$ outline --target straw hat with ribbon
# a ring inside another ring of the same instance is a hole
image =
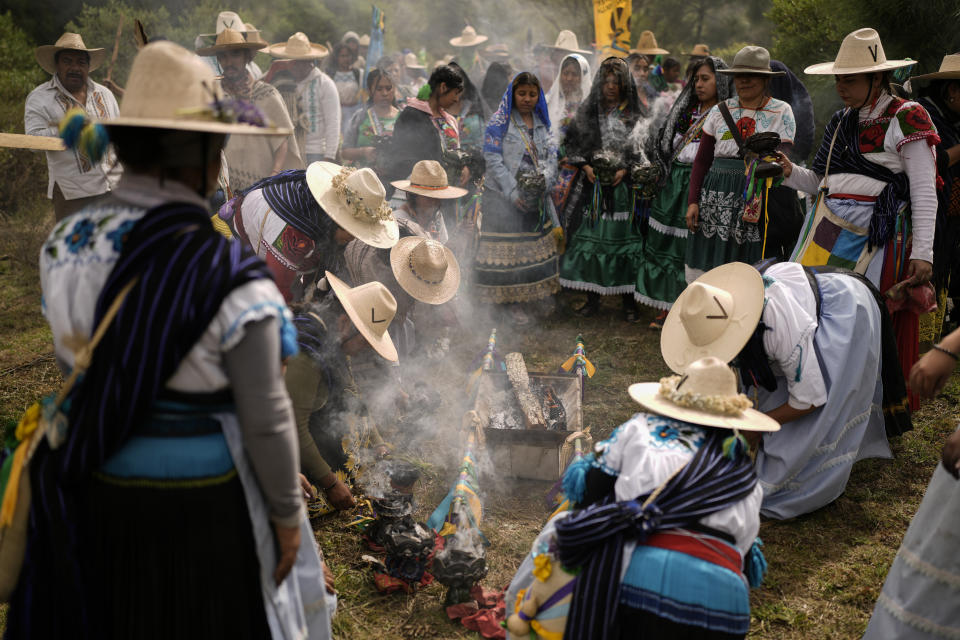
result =
[[[670,52],[659,47],[653,32],[649,30],[644,30],[640,35],[636,47],[630,50],[630,53],[638,53],[644,55],[665,55]]]
[[[570,30],[561,30],[556,39],[555,44],[551,47],[547,47],[567,54],[576,53],[583,55],[588,55],[592,52],[580,48],[576,34]]]
[[[402,239],[391,249],[390,260],[393,273],[401,287],[415,299],[430,304],[441,304],[447,302],[456,294],[460,281],[460,271],[458,263],[452,251],[441,243],[431,239],[418,236],[410,236]]]
[[[910,80],[910,82],[954,79],[960,79],[960,54],[945,55],[941,63],[939,70],[936,72],[914,76]]]
[[[749,45],[744,47],[735,55],[732,66],[727,69],[717,70],[717,73],[734,75],[741,74],[773,76],[781,76],[787,73],[783,71],[774,71],[770,65],[770,55],[768,50],[763,47],[757,46]]]
[[[694,361],[707,356],[715,356],[726,362],[732,360],[745,346],[760,320],[764,304],[764,286],[761,274],[750,265],[734,262],[710,270],[688,286],[677,299],[665,320],[661,335],[661,353],[666,363],[674,372],[681,373]]]
[[[232,29],[240,32],[244,32],[246,28],[245,24],[238,14],[232,11],[223,11],[218,14],[216,21],[215,33],[199,34],[203,37],[213,37],[218,35],[226,29]]]
[[[381,282],[371,282],[352,288],[327,270],[325,277],[356,329],[379,355],[390,361],[398,361],[398,352],[388,332],[388,328],[396,313],[397,305],[395,298]]]
[[[449,41],[451,46],[458,47],[469,47],[479,45],[488,40],[488,36],[481,35],[477,34],[476,30],[472,26],[468,25],[462,31],[460,36],[453,38]]]
[[[216,36],[216,40],[214,45],[197,49],[196,54],[202,56],[216,56],[217,54],[235,50],[245,50],[254,52],[264,48],[266,43],[249,40],[245,37],[243,33],[227,28]]]
[[[681,51],[682,55],[687,55],[691,57],[706,57],[711,55],[708,45],[700,43],[694,45],[690,52],[682,52]]]
[[[89,71],[92,71],[101,66],[106,57],[106,50],[102,48],[87,49],[79,33],[67,32],[60,36],[54,45],[43,45],[35,49],[35,57],[39,65],[47,72],[54,76],[57,72],[55,60],[56,54],[61,51],[80,51],[85,52],[90,56]]]
[[[261,135],[290,135],[290,130],[235,121],[236,117],[213,99],[214,74],[211,68],[193,53],[170,41],[158,41],[146,45],[137,55],[133,63],[118,117],[101,122],[108,127],[141,127],[228,134]]]
[[[391,182],[391,185],[404,191],[438,199],[452,199],[459,198],[467,194],[467,190],[462,188],[449,185],[446,172],[440,163],[434,160],[421,160],[414,165],[409,179]]]
[[[329,53],[328,49],[323,45],[311,43],[303,32],[297,32],[291,36],[285,43],[277,43],[269,45],[264,51],[275,58],[295,60],[314,60],[325,58]]]
[[[845,75],[876,72],[890,70],[915,64],[913,60],[887,60],[878,32],[871,28],[861,28],[847,35],[842,42],[836,58],[833,62],[815,64],[805,68],[805,73],[813,75]]]
[[[399,227],[391,209],[387,206],[385,189],[375,173],[369,168],[356,169],[351,167],[344,167],[328,162],[314,162],[306,169],[306,180],[311,193],[324,210],[337,224],[362,242],[378,248],[392,248],[399,239]]]
[[[634,384],[629,387],[629,393],[632,399],[652,412],[671,418],[699,425],[749,431],[771,432],[780,430],[780,423],[763,413],[752,408],[748,397],[738,392],[736,373],[722,360],[715,357],[706,357],[695,361],[685,368],[682,374],[663,378],[659,382]]]

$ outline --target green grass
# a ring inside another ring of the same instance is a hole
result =
[[[960,383],[956,377],[945,391],[915,415],[915,429],[893,443],[894,459],[864,461],[855,466],[845,495],[815,513],[788,521],[764,521],[760,531],[770,568],[764,588],[752,591],[751,639],[859,638],[865,628],[886,573],[938,460],[941,445],[960,417]],[[655,312],[644,309],[642,323],[628,326],[620,320],[618,300],[608,299],[600,316],[586,320],[565,312],[520,329],[498,323],[499,351],[523,351],[529,370],[551,372],[572,352],[578,332],[584,335],[588,355],[599,371],[587,384],[583,419],[599,440],[638,409],[625,393],[630,382],[656,379],[668,372],[659,355],[659,334],[645,328]],[[57,388],[60,375],[51,359],[50,333],[39,311],[39,291],[35,261],[43,228],[21,222],[0,225],[0,259],[0,292],[0,423],[15,418],[36,398]],[[360,558],[369,553],[356,532],[347,528],[348,515],[333,515],[318,523],[316,537],[337,580],[341,606],[333,625],[336,638],[474,638],[478,636],[451,622],[443,611],[444,587],[435,583],[414,594],[379,595],[374,588],[371,571]],[[424,472],[417,493],[417,517],[424,520],[447,491],[457,472],[459,440],[460,393],[470,359],[485,346],[492,321],[482,320],[482,330],[457,336],[449,356],[437,364],[436,377],[447,382],[446,401],[433,433],[404,449],[402,433],[391,436],[403,454],[423,463]],[[543,499],[547,484],[512,481],[487,468],[480,481],[485,495],[484,534],[489,538],[487,589],[505,588],[549,513]],[[563,306],[574,306],[583,296],[565,293],[561,298]],[[0,606],[0,629],[6,616]]]

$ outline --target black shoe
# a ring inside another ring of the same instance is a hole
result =
[[[579,308],[576,312],[582,317],[593,317],[599,312],[601,303],[599,294],[589,292],[586,303]]]
[[[631,323],[636,323],[638,316],[638,312],[635,299],[629,294],[622,294],[622,303],[624,318],[625,321]]]

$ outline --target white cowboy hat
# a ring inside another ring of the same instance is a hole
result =
[[[878,32],[871,28],[861,28],[847,35],[842,42],[835,61],[810,65],[805,70],[805,74],[816,75],[847,75],[889,70],[916,64],[911,60],[887,60]]]
[[[351,167],[344,167],[328,162],[314,162],[306,169],[306,180],[311,193],[324,210],[337,224],[362,242],[378,248],[392,248],[399,239],[399,228],[391,209],[387,206],[385,189],[375,173],[369,168],[356,169]]]
[[[327,270],[325,277],[355,327],[377,353],[389,361],[398,361],[398,352],[388,332],[388,328],[396,313],[397,305],[395,298],[381,282],[371,282],[352,288]]]
[[[910,79],[911,84],[917,81],[929,81],[941,79],[960,79],[960,54],[945,55],[938,71],[931,73],[914,76]]]
[[[264,51],[275,58],[297,60],[313,60],[325,58],[329,53],[328,48],[322,45],[311,43],[303,32],[295,32],[285,43],[277,43],[269,45]]]
[[[636,47],[630,50],[630,53],[638,53],[644,55],[665,55],[670,52],[659,47],[653,32],[649,30],[644,30],[640,35]]]
[[[733,63],[729,69],[718,69],[717,73],[732,75],[741,74],[773,76],[787,75],[785,71],[774,71],[770,65],[770,56],[769,52],[766,48],[758,46],[748,45],[739,50],[733,59]]]
[[[449,185],[446,172],[440,163],[434,160],[420,160],[414,166],[408,180],[392,181],[391,185],[404,191],[438,199],[452,199],[459,198],[467,194],[467,190]]]
[[[762,277],[756,269],[744,263],[734,262],[710,270],[688,286],[679,296],[667,316],[661,334],[661,355],[673,372],[681,373],[693,362],[703,357],[714,356],[726,362],[732,360],[745,346],[760,320],[764,304],[764,287]]]
[[[460,271],[458,263],[452,251],[440,242],[419,236],[404,237],[391,249],[390,260],[393,273],[401,287],[411,296],[417,300],[430,304],[443,304],[452,298],[457,292],[460,281]]]
[[[101,66],[106,57],[106,51],[102,48],[87,49],[80,35],[72,32],[67,32],[60,36],[54,45],[43,45],[35,48],[35,57],[39,65],[48,73],[55,75],[57,71],[55,59],[57,53],[65,50],[86,52],[90,56],[89,71],[92,71]]]
[[[412,69],[425,69],[426,67],[420,63],[416,55],[412,52],[408,52],[403,59],[404,67]]]
[[[214,74],[211,68],[193,53],[170,41],[157,41],[146,45],[138,53],[133,62],[124,96],[121,102],[118,117],[101,121],[107,127],[127,126],[228,134],[261,135],[289,135],[292,131],[271,126],[263,127],[222,120],[227,114],[217,112],[213,94]]]
[[[683,375],[663,378],[659,382],[631,384],[628,391],[632,399],[652,412],[689,423],[706,426],[751,431],[773,432],[780,430],[780,424],[772,418],[750,407],[751,403],[746,395],[738,393],[736,373],[722,360],[714,357],[706,357],[693,362],[684,370]]]
[[[219,53],[234,50],[246,50],[254,52],[264,48],[268,44],[246,39],[243,33],[227,28],[216,36],[216,40],[214,45],[197,49],[196,54],[202,56],[215,56]]]
[[[213,37],[218,35],[228,28],[243,33],[246,28],[245,24],[238,14],[232,11],[223,11],[218,14],[216,21],[215,33],[200,34],[201,37]]]
[[[576,53],[588,55],[592,52],[580,48],[576,34],[572,31],[568,30],[561,30],[557,37],[554,45],[547,47],[552,49],[569,53]]]
[[[478,45],[488,40],[488,36],[478,35],[474,27],[467,25],[462,31],[460,36],[454,38],[449,41],[451,46],[458,47],[468,47]]]

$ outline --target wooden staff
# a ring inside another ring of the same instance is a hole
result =
[[[106,77],[106,81],[110,83],[112,76],[112,72],[118,57],[120,42],[125,17],[122,13],[121,15],[116,34],[114,47],[111,58]]]

